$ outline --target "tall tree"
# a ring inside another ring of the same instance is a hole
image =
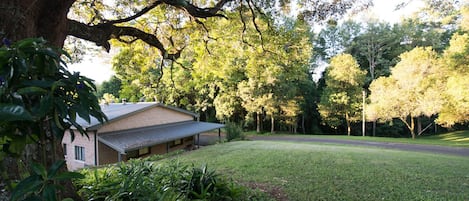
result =
[[[360,113],[362,92],[365,79],[366,71],[361,70],[356,60],[350,54],[342,54],[334,57],[331,60],[330,66],[327,68],[325,76],[326,86],[321,96],[321,100],[319,104],[319,111],[326,123],[334,127],[340,126],[345,119],[347,129],[347,135],[350,135],[351,131],[351,123],[360,119]]]
[[[371,104],[368,108],[368,118],[374,120],[379,119],[390,120],[393,118],[398,118],[406,125],[410,132],[412,139],[416,137],[414,119],[422,115],[430,116],[438,112],[441,102],[431,100],[438,100],[439,90],[429,90],[432,85],[433,75],[438,70],[437,59],[437,54],[430,48],[416,48],[411,51],[404,53],[400,56],[401,60],[396,66],[392,68],[392,74],[388,77],[381,77],[371,83],[370,88],[371,93],[370,98]]]
[[[115,76],[112,76],[108,81],[104,81],[104,82],[97,86],[97,96],[98,98],[102,98],[105,93],[112,94],[115,98],[119,98],[119,92],[121,89],[121,80]]]
[[[438,117],[437,122],[445,126],[451,126],[457,123],[464,123],[469,122],[469,79],[467,79],[469,75],[469,36],[468,32],[463,34],[455,34],[451,40],[449,48],[445,51],[441,60],[443,68],[439,73],[440,83],[444,85],[442,87],[443,95],[439,97],[444,103]]]

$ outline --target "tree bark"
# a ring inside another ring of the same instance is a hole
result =
[[[273,115],[271,115],[271,134],[274,134],[275,132],[275,120]]]
[[[347,127],[347,135],[350,136],[351,132],[351,122],[350,122],[348,113],[345,114],[346,118],[345,116]]]
[[[421,118],[423,117],[417,117],[417,133],[420,135],[422,132],[422,125]]]
[[[50,45],[62,48],[67,35],[67,14],[71,6],[75,0],[4,0],[0,2],[0,39],[4,38],[14,42],[18,41],[25,38],[37,37],[41,37],[47,40]],[[25,154],[30,156],[26,156],[21,159],[22,163],[26,163],[26,168],[34,160],[43,160],[44,164],[52,164],[54,159],[64,159],[61,143],[61,139],[52,140],[48,136],[45,140],[44,149],[47,150],[46,157],[42,156],[44,152],[30,150],[38,150],[43,149],[37,146],[28,146]],[[66,181],[60,184],[65,188],[60,194],[58,198],[64,198],[69,197],[75,200],[81,200],[75,190],[71,181]],[[2,162],[3,167],[18,167],[19,160],[11,159]],[[16,175],[11,175],[10,179],[21,179],[20,171]],[[61,171],[67,171],[65,166]]]
[[[0,1],[0,20],[0,32],[3,32],[4,36],[12,41],[17,41],[21,39],[33,37],[42,37],[47,40],[51,44],[58,47],[62,47],[67,35],[67,15],[71,6],[76,0],[9,0],[7,1]]]
[[[411,115],[410,114],[408,118],[410,118],[410,122],[411,123],[407,122],[407,118],[400,117],[399,119],[404,123],[409,130],[413,140],[414,138],[415,140],[415,132],[414,117]]]
[[[256,114],[256,132],[259,133],[261,132],[261,119],[260,114],[258,111]]]

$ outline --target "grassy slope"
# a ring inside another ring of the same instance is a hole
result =
[[[457,131],[438,135],[417,137],[417,138],[413,140],[409,138],[400,138],[378,137],[373,137],[365,136],[367,137],[357,136],[331,135],[295,135],[295,136],[307,138],[325,138],[336,139],[357,140],[368,141],[381,142],[404,143],[418,144],[435,145],[445,146],[460,147],[465,147],[469,148],[469,130],[465,131]],[[274,134],[277,136],[293,136],[288,134]],[[256,134],[250,133],[251,136]],[[265,135],[270,135],[269,133]]]
[[[290,200],[469,200],[469,158],[440,155],[435,155],[365,147],[355,147],[283,142],[245,141],[220,144],[208,147],[178,156],[180,160],[198,165],[207,164],[209,168],[215,168],[221,173],[243,183],[249,183],[254,182],[273,187],[279,187],[286,193]]]

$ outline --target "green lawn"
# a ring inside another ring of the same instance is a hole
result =
[[[294,136],[308,138],[324,138],[333,139],[356,140],[366,141],[381,142],[404,143],[418,144],[433,145],[447,146],[458,147],[465,147],[469,148],[469,130],[465,131],[457,131],[444,134],[429,136],[420,136],[415,139],[407,138],[397,138],[381,137],[357,136],[335,135],[294,135]],[[276,134],[272,135],[270,134],[264,134],[262,135],[281,136],[292,136],[291,134]],[[252,136],[257,135],[251,132],[247,136]]]
[[[306,143],[253,141],[240,141],[209,146],[196,151],[188,152],[176,157],[181,161],[198,165],[207,164],[209,168],[215,168],[218,172],[244,184],[263,186],[265,188],[279,191],[290,200],[450,200],[469,200],[469,158],[391,150],[366,147],[326,145],[322,144]]]

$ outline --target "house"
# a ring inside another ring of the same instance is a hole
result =
[[[222,124],[203,122],[198,121],[199,117],[196,113],[158,103],[121,103],[117,104],[107,104],[101,106],[103,112],[108,117],[108,121],[102,124],[97,120],[92,118],[90,124],[82,119],[77,118],[77,122],[87,131],[88,137],[81,135],[77,130],[73,131],[76,135],[72,142],[70,130],[65,133],[62,141],[63,145],[65,158],[69,170],[74,170],[89,166],[95,166],[114,163],[127,160],[131,158],[144,157],[156,154],[161,154],[182,149],[192,149],[198,139],[198,134],[216,129],[220,132],[220,128],[225,126]]]

